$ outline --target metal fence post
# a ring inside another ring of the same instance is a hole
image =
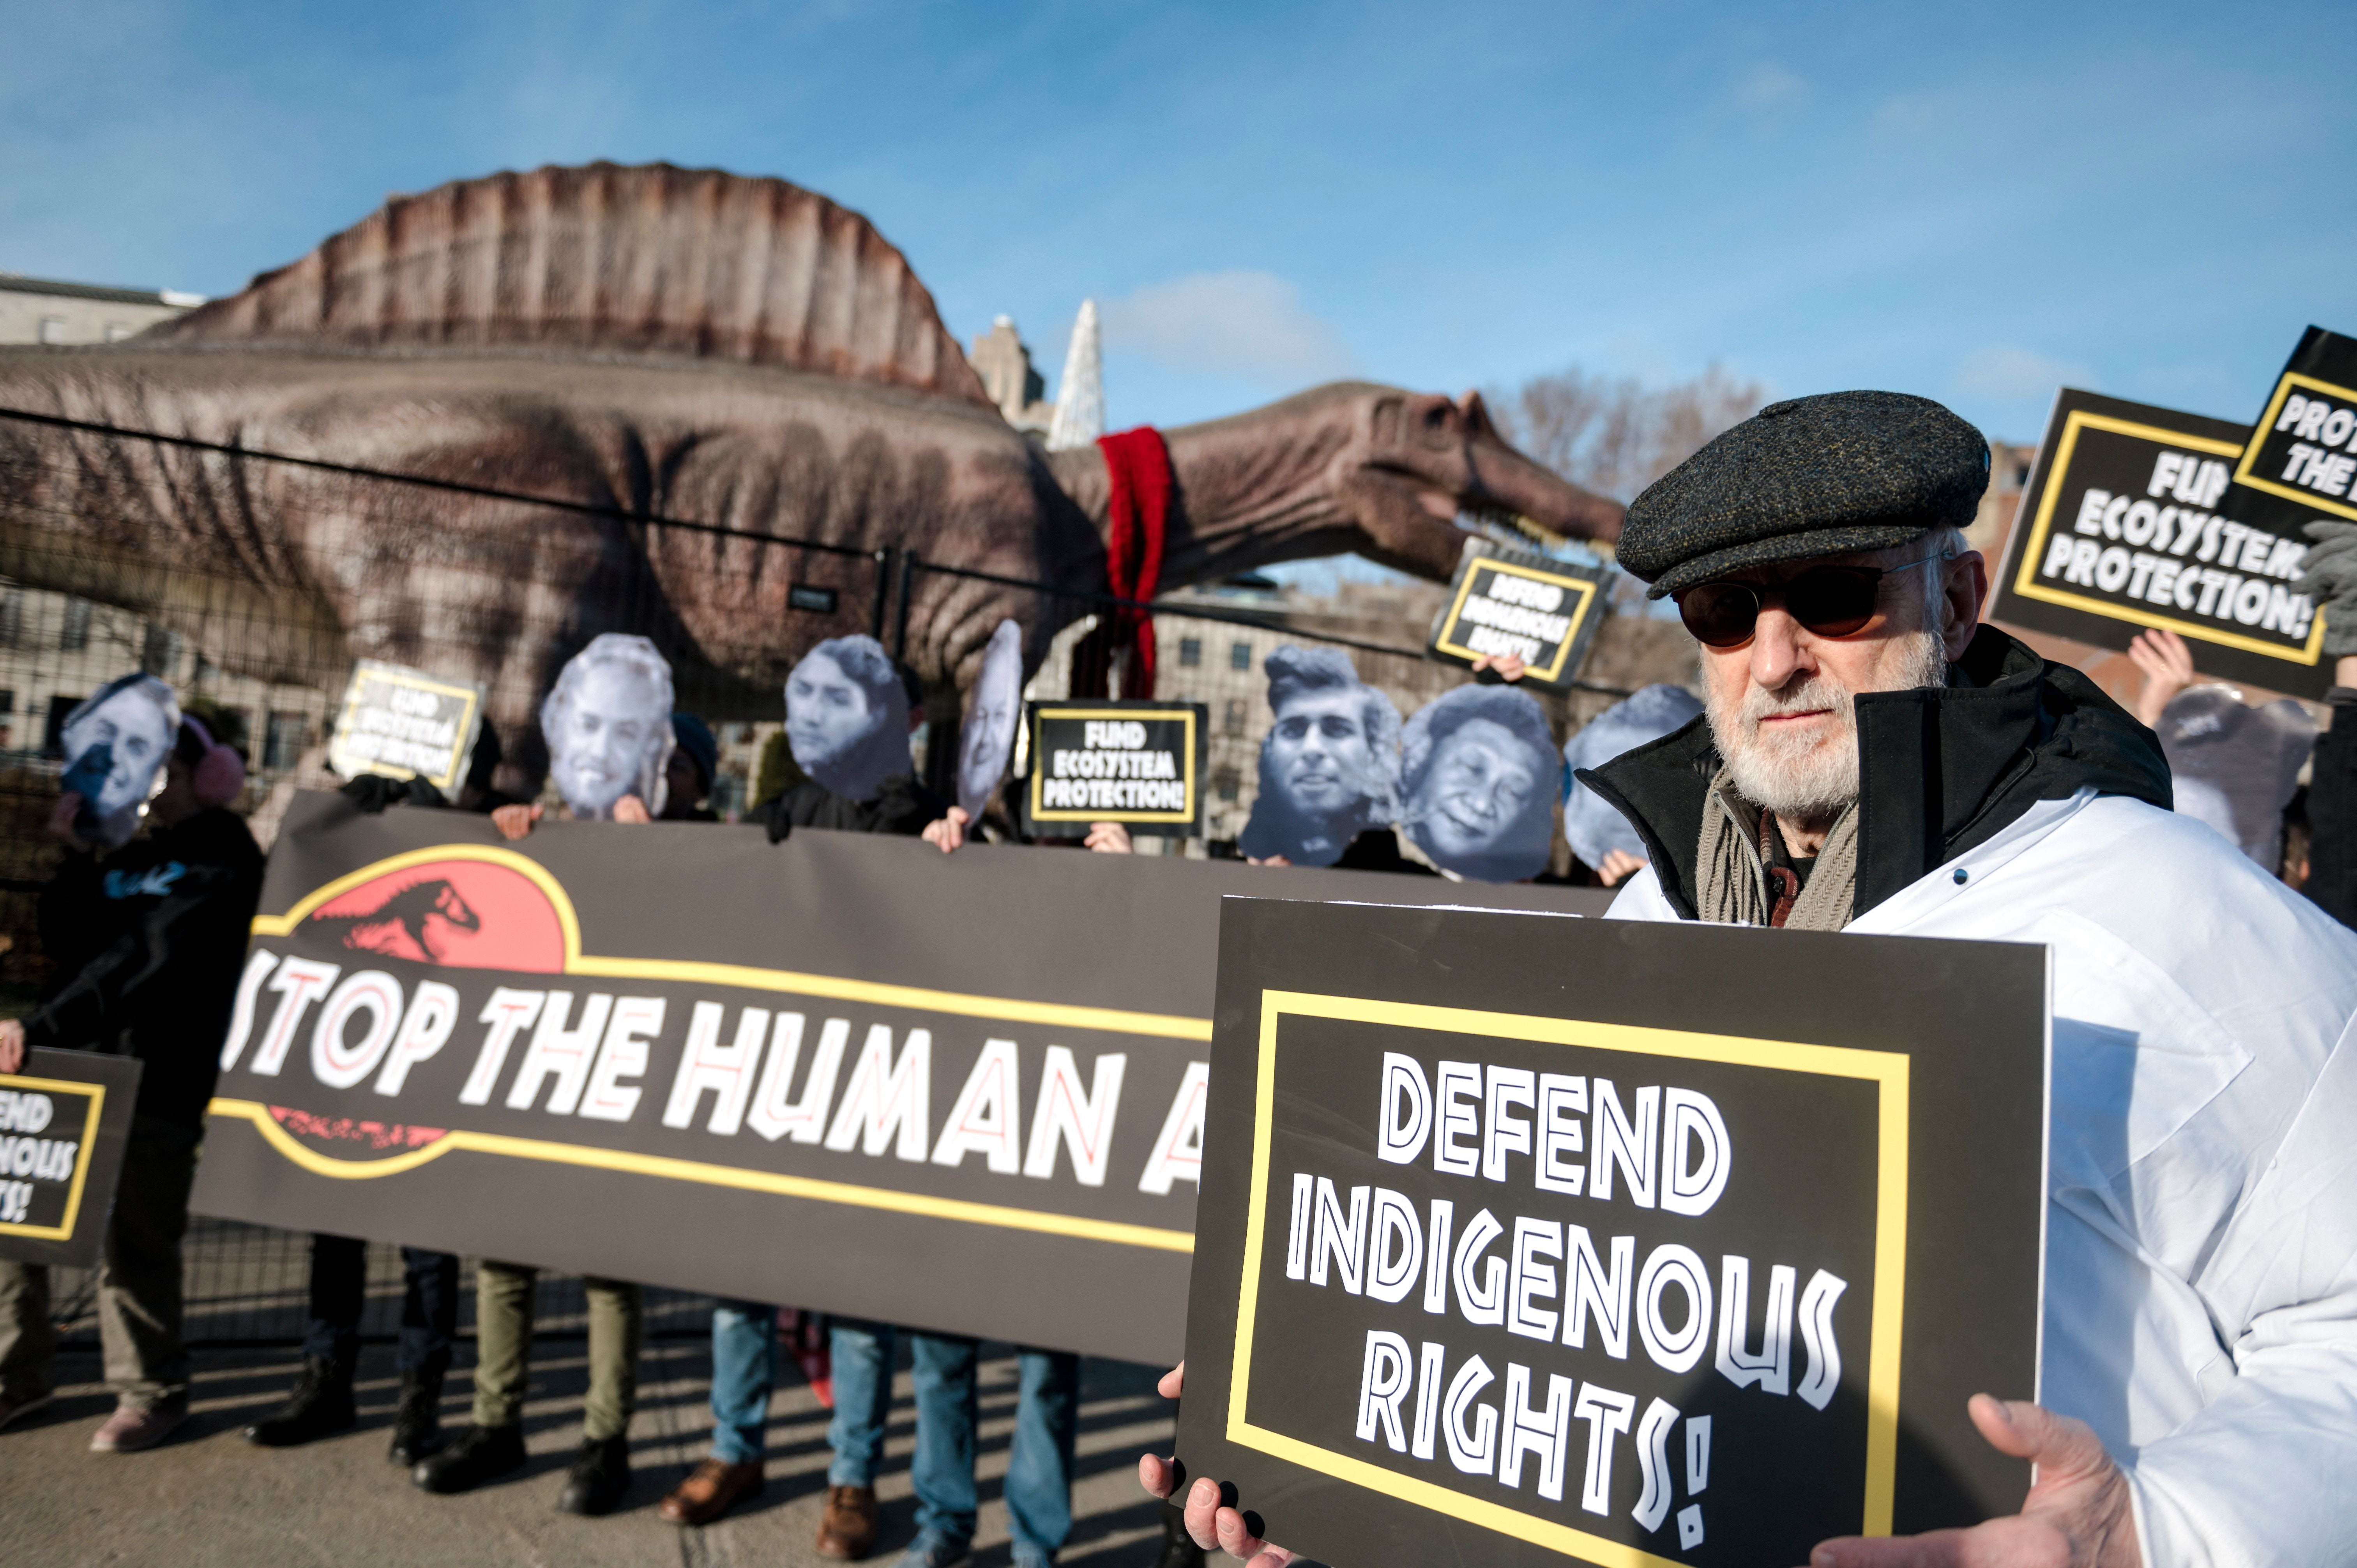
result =
[[[880,642],[885,627],[890,580],[890,564],[893,549],[888,544],[874,551],[872,556],[875,566],[876,584],[871,634]]]
[[[900,587],[895,656],[905,663],[915,575],[920,567],[920,553],[911,547],[903,553],[901,561]]]

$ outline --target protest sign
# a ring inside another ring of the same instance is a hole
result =
[[[2255,535],[2277,536],[2306,543],[2305,525],[2315,521],[2357,521],[2357,340],[2311,325],[2279,375],[2237,464],[2221,510],[2227,518],[2249,528]]]
[[[2040,947],[1231,898],[1225,907],[1178,1457],[1189,1474],[1233,1483],[1271,1539],[1322,1561],[1512,1564],[1576,1560],[1614,1567],[1804,1562],[1819,1539],[1965,1523],[2019,1506],[2028,1467],[1994,1453],[1968,1423],[1971,1393],[2035,1394],[2044,1192],[2048,956]]]
[[[412,669],[370,659],[356,662],[329,746],[328,766],[346,778],[372,773],[401,779],[421,778],[446,792],[454,792],[462,779],[480,721],[483,692],[479,684],[443,680]]]
[[[2228,422],[2064,389],[2058,394],[1997,576],[1991,618],[2120,650],[2145,628],[2167,628],[2190,639],[2201,672],[2303,695],[2319,695],[2331,682],[2321,658],[2322,624],[2294,582],[2308,542],[2292,522],[2255,525],[2233,515],[2231,478],[2251,431]]]
[[[1554,687],[1567,687],[1576,678],[1603,611],[1600,590],[1604,572],[1541,556],[1495,552],[1463,555],[1452,584],[1450,601],[1433,626],[1428,650],[1442,658],[1469,664],[1481,655],[1517,654],[1530,667],[1523,680]]]
[[[132,1058],[36,1047],[28,1052],[20,1074],[0,1074],[0,1257],[26,1262],[90,1267],[100,1258],[143,1065]]]
[[[979,844],[948,856],[920,841],[804,829],[773,846],[757,826],[545,822],[514,845],[473,814],[407,809],[364,815],[338,794],[297,795],[274,849],[228,1037],[194,1201],[199,1212],[298,1230],[359,1236],[1134,1359],[1175,1359],[1181,1348],[1221,894],[1249,886],[1304,897],[1380,897],[1562,909],[1597,908],[1610,896],[1589,889],[1461,886],[1437,880]]]
[[[1024,792],[1028,830],[1039,836],[1082,836],[1095,821],[1122,822],[1134,833],[1182,837],[1201,832],[1201,784],[1208,730],[1206,704],[1127,701],[1074,700],[1027,704],[1030,774]]]

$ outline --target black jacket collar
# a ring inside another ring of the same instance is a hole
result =
[[[1943,687],[1861,695],[1856,702],[1861,755],[1859,865],[1853,918],[1862,915],[1949,860],[1992,838],[2039,800],[2066,799],[2083,788],[2138,799],[2166,810],[2172,806],[2169,771],[2157,736],[2120,708],[2081,671],[2050,661],[2007,634],[1984,624]],[[1696,863],[1702,815],[1709,784],[1722,766],[1705,718],[1577,777],[1627,817],[1644,842],[1665,897],[1683,918],[1695,918]]]

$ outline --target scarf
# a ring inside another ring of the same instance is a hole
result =
[[[1763,833],[1776,831],[1770,818],[1736,795],[1729,771],[1723,767],[1712,780],[1705,801],[1698,848],[1699,918],[1707,921],[1761,926],[1770,925],[1776,906],[1762,846]],[[1854,801],[1836,822],[1820,851],[1808,881],[1781,923],[1787,929],[1839,930],[1850,922],[1857,882],[1859,814]]]

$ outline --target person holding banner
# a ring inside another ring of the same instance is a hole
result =
[[[1638,831],[1652,863],[1623,888],[1614,918],[2041,942],[2052,951],[2054,1065],[2040,1402],[1976,1395],[1968,1415],[1991,1445],[2036,1467],[2020,1513],[1916,1540],[1841,1538],[1815,1547],[1812,1568],[2331,1563],[2357,1552],[2344,1494],[2357,1460],[2357,1066],[2344,1041],[2357,1015],[2357,939],[2209,830],[2172,813],[2169,772],[2156,739],[2083,676],[1981,623],[1987,568],[1961,537],[1986,483],[1987,446],[1978,432],[1929,399],[1852,392],[1781,403],[1721,435],[1631,504],[1618,560],[1678,609],[1700,646],[1706,713],[1671,737],[1581,775]],[[1205,1477],[1186,1495],[1196,1539],[1272,1565],[1289,1561]],[[1149,1455],[1140,1477],[1158,1496],[1174,1490],[1170,1466]]]
[[[98,1310],[106,1375],[119,1403],[90,1442],[94,1452],[132,1452],[157,1444],[188,1415],[188,1359],[182,1341],[181,1245],[198,1153],[262,880],[263,857],[242,819],[227,809],[245,784],[244,761],[194,717],[179,717],[162,763],[164,788],[146,802],[147,833],[104,854],[77,835],[86,802],[70,789],[62,794],[48,829],[72,851],[39,899],[43,947],[58,961],[58,975],[27,1017],[0,1023],[0,1073],[19,1071],[27,1047],[128,1053],[145,1064],[98,1281]],[[48,1364],[54,1348],[47,1266],[0,1260],[0,1427],[40,1407],[51,1398]]]

